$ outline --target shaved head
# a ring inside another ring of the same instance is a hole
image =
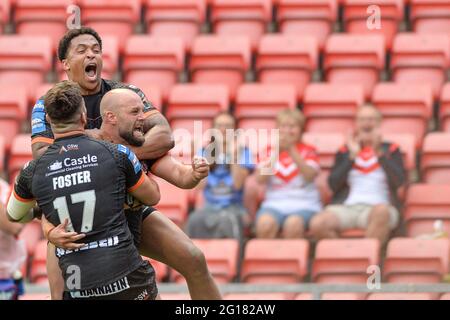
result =
[[[103,97],[100,104],[100,109],[102,120],[103,120],[101,130],[116,141],[134,146],[140,146],[145,142],[144,131],[144,105],[140,96],[132,90],[124,88],[117,89],[114,89],[106,93]]]
[[[123,88],[117,88],[119,89],[114,89],[107,92],[103,97],[100,104],[100,111],[102,118],[107,111],[114,112],[112,113],[117,114],[120,112],[120,108],[123,108],[128,106],[137,104],[142,103],[142,101],[139,95],[133,91],[129,89]]]

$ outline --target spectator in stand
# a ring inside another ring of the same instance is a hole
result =
[[[6,213],[6,204],[10,191],[10,187],[7,182],[0,178],[0,300],[15,300],[24,293],[23,291],[22,276],[20,270],[26,259],[26,251],[24,242],[17,239],[24,226],[23,224],[10,222],[7,218]]]
[[[190,214],[187,224],[187,234],[193,238],[234,238],[242,241],[244,228],[248,226],[250,220],[247,212],[243,204],[243,187],[246,179],[254,168],[251,150],[240,141],[239,136],[234,135],[232,140],[226,139],[228,130],[235,130],[236,122],[233,116],[228,113],[220,113],[214,118],[213,125],[214,132],[209,145],[201,150],[201,155],[206,158],[211,165],[209,176],[200,183],[198,187],[203,192],[204,206]]]
[[[277,126],[279,130],[279,159],[273,159],[274,153],[269,149],[268,153],[269,159],[263,160],[260,164],[257,173],[257,178],[260,183],[266,184],[266,190],[265,199],[257,213],[256,228],[256,238],[275,238],[279,236],[283,238],[302,238],[312,216],[322,209],[320,194],[314,181],[320,170],[317,154],[315,148],[302,142],[302,135],[305,122],[304,115],[298,110],[285,109],[277,115]],[[262,172],[262,168],[268,168],[274,164],[274,175],[268,175]]]
[[[383,141],[380,129],[382,118],[381,113],[373,106],[365,103],[357,112],[355,126],[355,132],[349,139],[346,145],[340,149],[336,155],[335,162],[329,177],[328,182],[333,194],[332,204],[326,207],[324,211],[313,218],[311,222],[311,230],[314,236],[318,239],[339,237],[339,232],[351,229],[364,229],[366,237],[379,239],[382,244],[386,242],[391,231],[397,226],[399,219],[400,203],[397,197],[397,191],[405,182],[405,171],[401,153],[397,145],[389,142]]]

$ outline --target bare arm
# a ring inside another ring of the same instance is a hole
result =
[[[200,163],[195,163],[199,157],[194,158],[194,162],[192,166],[182,164],[171,156],[166,155],[157,162],[151,169],[152,173],[159,177],[180,188],[185,189],[191,189],[197,186],[200,181],[208,175],[209,170],[209,166],[205,160]]]
[[[130,147],[139,159],[155,159],[161,157],[174,147],[174,142],[172,136],[172,132],[169,124],[163,115],[159,113],[155,113],[147,118],[145,122],[144,128],[146,132],[145,135],[145,141],[142,147]]]
[[[8,234],[15,236],[19,235],[24,226],[23,224],[10,222],[7,217],[6,209],[2,203],[0,203],[0,230]]]
[[[140,180],[132,187],[127,191],[143,204],[146,205],[151,206],[155,205],[159,202],[160,198],[160,193],[158,185],[155,181],[147,176],[143,172]]]

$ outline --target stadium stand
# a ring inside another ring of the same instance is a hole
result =
[[[9,159],[8,166],[8,171],[11,183],[15,177],[22,168],[28,161],[32,160],[31,145],[31,140],[29,134],[20,134],[15,136],[12,142],[11,149],[11,155]]]
[[[186,190],[180,189],[169,183],[164,180],[154,177],[158,184],[160,189],[161,197],[160,202],[154,207],[163,213],[174,222],[179,226],[183,225],[186,219],[188,212],[188,195]]]
[[[424,184],[414,184],[409,187],[407,194],[404,213],[404,220],[406,224],[406,233],[408,237],[416,237],[420,235],[433,233],[434,230],[433,225],[436,220],[442,220],[443,228],[447,234],[450,234],[450,185]]]
[[[364,89],[361,85],[318,83],[311,83],[305,90],[303,112],[307,119],[306,131],[311,132],[323,132],[348,134],[352,128],[357,107],[361,105],[364,101]]]
[[[344,84],[362,84],[364,88],[365,98],[370,98],[373,88],[380,78],[380,73],[385,67],[385,51],[384,40],[381,35],[360,35],[338,34],[334,34],[329,36],[325,46],[323,66],[326,80],[331,83]]]
[[[278,0],[276,19],[280,32],[284,34],[303,35],[313,35],[317,40],[321,49],[325,46],[326,37],[334,31],[334,25],[338,17],[338,5],[337,0],[317,0],[313,2],[308,0]]]
[[[450,133],[437,132],[433,132],[428,134],[425,138],[422,151],[421,164],[421,168],[422,180],[427,183],[444,184],[450,182]]]
[[[26,120],[28,116],[27,108],[28,104],[27,97],[27,88],[23,86],[11,84],[4,84],[0,93],[0,132],[4,140],[6,151],[10,150],[14,138],[20,131],[21,122]]]
[[[227,283],[232,281],[237,275],[237,265],[239,250],[239,244],[237,240],[233,239],[194,239],[194,244],[204,253],[209,270],[213,277],[217,283]],[[184,282],[184,278],[177,272],[173,271],[170,276],[174,282]]]
[[[135,85],[139,87],[143,84],[152,84],[160,87],[163,94],[164,100],[168,97],[170,90],[178,81],[179,74],[184,68],[185,55],[184,46],[182,40],[178,38],[154,37],[141,35],[137,35],[129,38],[126,45],[123,65],[124,77],[124,81]]]
[[[307,273],[309,249],[309,243],[303,239],[288,240],[276,239],[267,240],[263,239],[251,239],[246,245],[241,271],[241,281],[247,283],[295,283],[303,280]],[[271,256],[267,256],[267,252],[271,252]]]
[[[392,51],[390,67],[392,74],[392,78],[395,82],[412,84],[417,83],[421,84],[426,83],[430,84],[433,89],[434,98],[438,100],[441,88],[445,82],[446,76],[445,70],[448,68],[450,59],[450,45],[448,36],[441,34],[438,35],[406,33],[399,33],[394,40]]]
[[[249,39],[244,36],[231,37],[231,36],[200,35],[195,40],[192,49],[189,69],[192,82],[204,84],[215,84],[219,83],[228,85],[231,100],[234,100],[238,88],[245,80],[246,72],[249,70],[251,61],[251,49]]]
[[[33,283],[48,283],[47,276],[46,262],[47,252],[47,240],[41,240],[36,244],[31,264],[30,279]]]
[[[399,25],[404,17],[404,0],[343,0],[343,17],[344,29],[351,34],[363,34],[367,35],[378,34],[383,35],[387,50],[390,50],[394,38],[399,29]],[[368,19],[368,13],[373,14],[378,12],[381,13],[379,21],[380,25],[376,25],[378,21],[375,19]]]
[[[439,34],[450,30],[450,5],[447,1],[431,0],[410,0],[410,21],[414,32],[422,34],[423,33]]]
[[[369,265],[377,265],[380,261],[380,245],[377,239],[326,239],[318,242],[316,247],[315,256],[312,267],[312,280],[317,283],[365,283],[367,280],[367,269]]]
[[[440,100],[440,128],[444,131],[450,132],[450,83],[446,83],[442,89]]]
[[[255,65],[255,70],[259,82],[267,84],[283,84],[296,86],[298,100],[302,101],[303,93],[305,88],[311,80],[314,72],[318,68],[319,52],[317,40],[310,36],[268,34],[263,36],[259,44]]]
[[[10,0],[0,0],[0,34],[3,33],[4,28],[7,23],[9,22],[10,10]]]
[[[51,39],[46,36],[30,36],[9,35],[5,36],[0,36],[0,84],[18,84],[27,86],[29,100],[33,97],[35,88],[43,82],[45,78],[45,74],[50,71],[52,64],[52,48]]]
[[[129,36],[133,34],[135,26],[140,20],[141,12],[141,0],[131,0],[127,1],[117,0],[79,0],[78,3],[81,9],[81,18],[82,24],[94,28],[99,34],[117,37],[120,51],[123,52],[126,41]]]
[[[206,17],[206,0],[188,0],[184,1],[174,0],[146,0],[145,22],[148,33],[154,36],[163,37],[179,37],[183,39],[186,50],[190,51],[194,38],[200,33],[202,25],[205,21]]]
[[[16,34],[32,36],[47,35],[51,37],[53,51],[56,52],[58,42],[67,30],[66,19],[66,12],[68,6],[75,4],[74,0],[51,1],[39,0],[17,0],[15,5],[14,18],[16,30]]]
[[[267,26],[266,28],[267,23],[271,21],[272,17],[272,0],[249,0],[245,1],[239,0],[212,0],[211,7],[211,21],[213,32],[219,35],[246,36],[250,41],[253,50],[256,50],[261,36],[266,32]]]
[[[400,83],[402,84],[388,82],[377,84],[372,95],[372,102],[381,112],[383,116],[382,129],[383,133],[404,134],[413,134],[415,139],[417,148],[420,148],[424,136],[428,128],[428,125],[433,113],[433,95],[431,87],[426,85]]]
[[[449,272],[449,266],[450,244],[449,239],[437,239],[429,240],[402,238],[393,238],[388,244],[386,256],[383,267],[383,274],[385,282],[394,283],[438,283],[442,281],[444,275]]]

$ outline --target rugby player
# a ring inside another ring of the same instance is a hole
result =
[[[84,28],[69,30],[59,43],[58,56],[69,79],[78,83],[80,87],[88,113],[87,133],[94,137],[98,137],[98,129],[101,125],[100,101],[107,92],[116,88],[128,88],[136,92],[141,98],[144,105],[145,119],[143,129],[145,133],[145,143],[140,147],[131,147],[139,159],[156,159],[166,154],[173,146],[171,131],[166,119],[156,110],[146,98],[143,92],[134,86],[101,78],[102,64],[102,43],[100,37],[92,28]],[[154,208],[145,207],[143,214],[143,232],[146,236],[142,240],[141,250],[149,257],[167,264],[184,276],[187,282],[192,299],[221,299],[220,293],[213,279],[209,273],[203,253],[177,228],[162,214],[153,214]],[[34,158],[43,153],[48,146],[53,142],[53,134],[51,128],[46,120],[43,100],[39,98],[32,112],[32,149]],[[49,281],[53,299],[61,298],[56,294],[62,290],[57,285],[60,271],[48,268]],[[79,240],[79,236],[74,236],[71,240]],[[53,251],[50,247],[49,254]]]
[[[155,299],[157,295],[154,270],[148,262],[143,260],[133,243],[133,239],[128,227],[123,206],[127,192],[146,205],[155,205],[160,199],[158,184],[144,174],[139,161],[133,152],[125,146],[92,139],[85,134],[85,127],[87,123],[87,111],[78,84],[71,81],[63,81],[53,87],[45,96],[45,108],[55,140],[40,157],[26,164],[17,178],[7,206],[8,217],[13,222],[25,222],[31,218],[29,212],[37,203],[48,221],[55,225],[67,220],[70,231],[78,231],[86,233],[86,245],[76,250],[66,250],[58,248],[56,252],[65,282],[63,299],[121,299],[140,300]],[[72,274],[78,279],[70,283]]]

